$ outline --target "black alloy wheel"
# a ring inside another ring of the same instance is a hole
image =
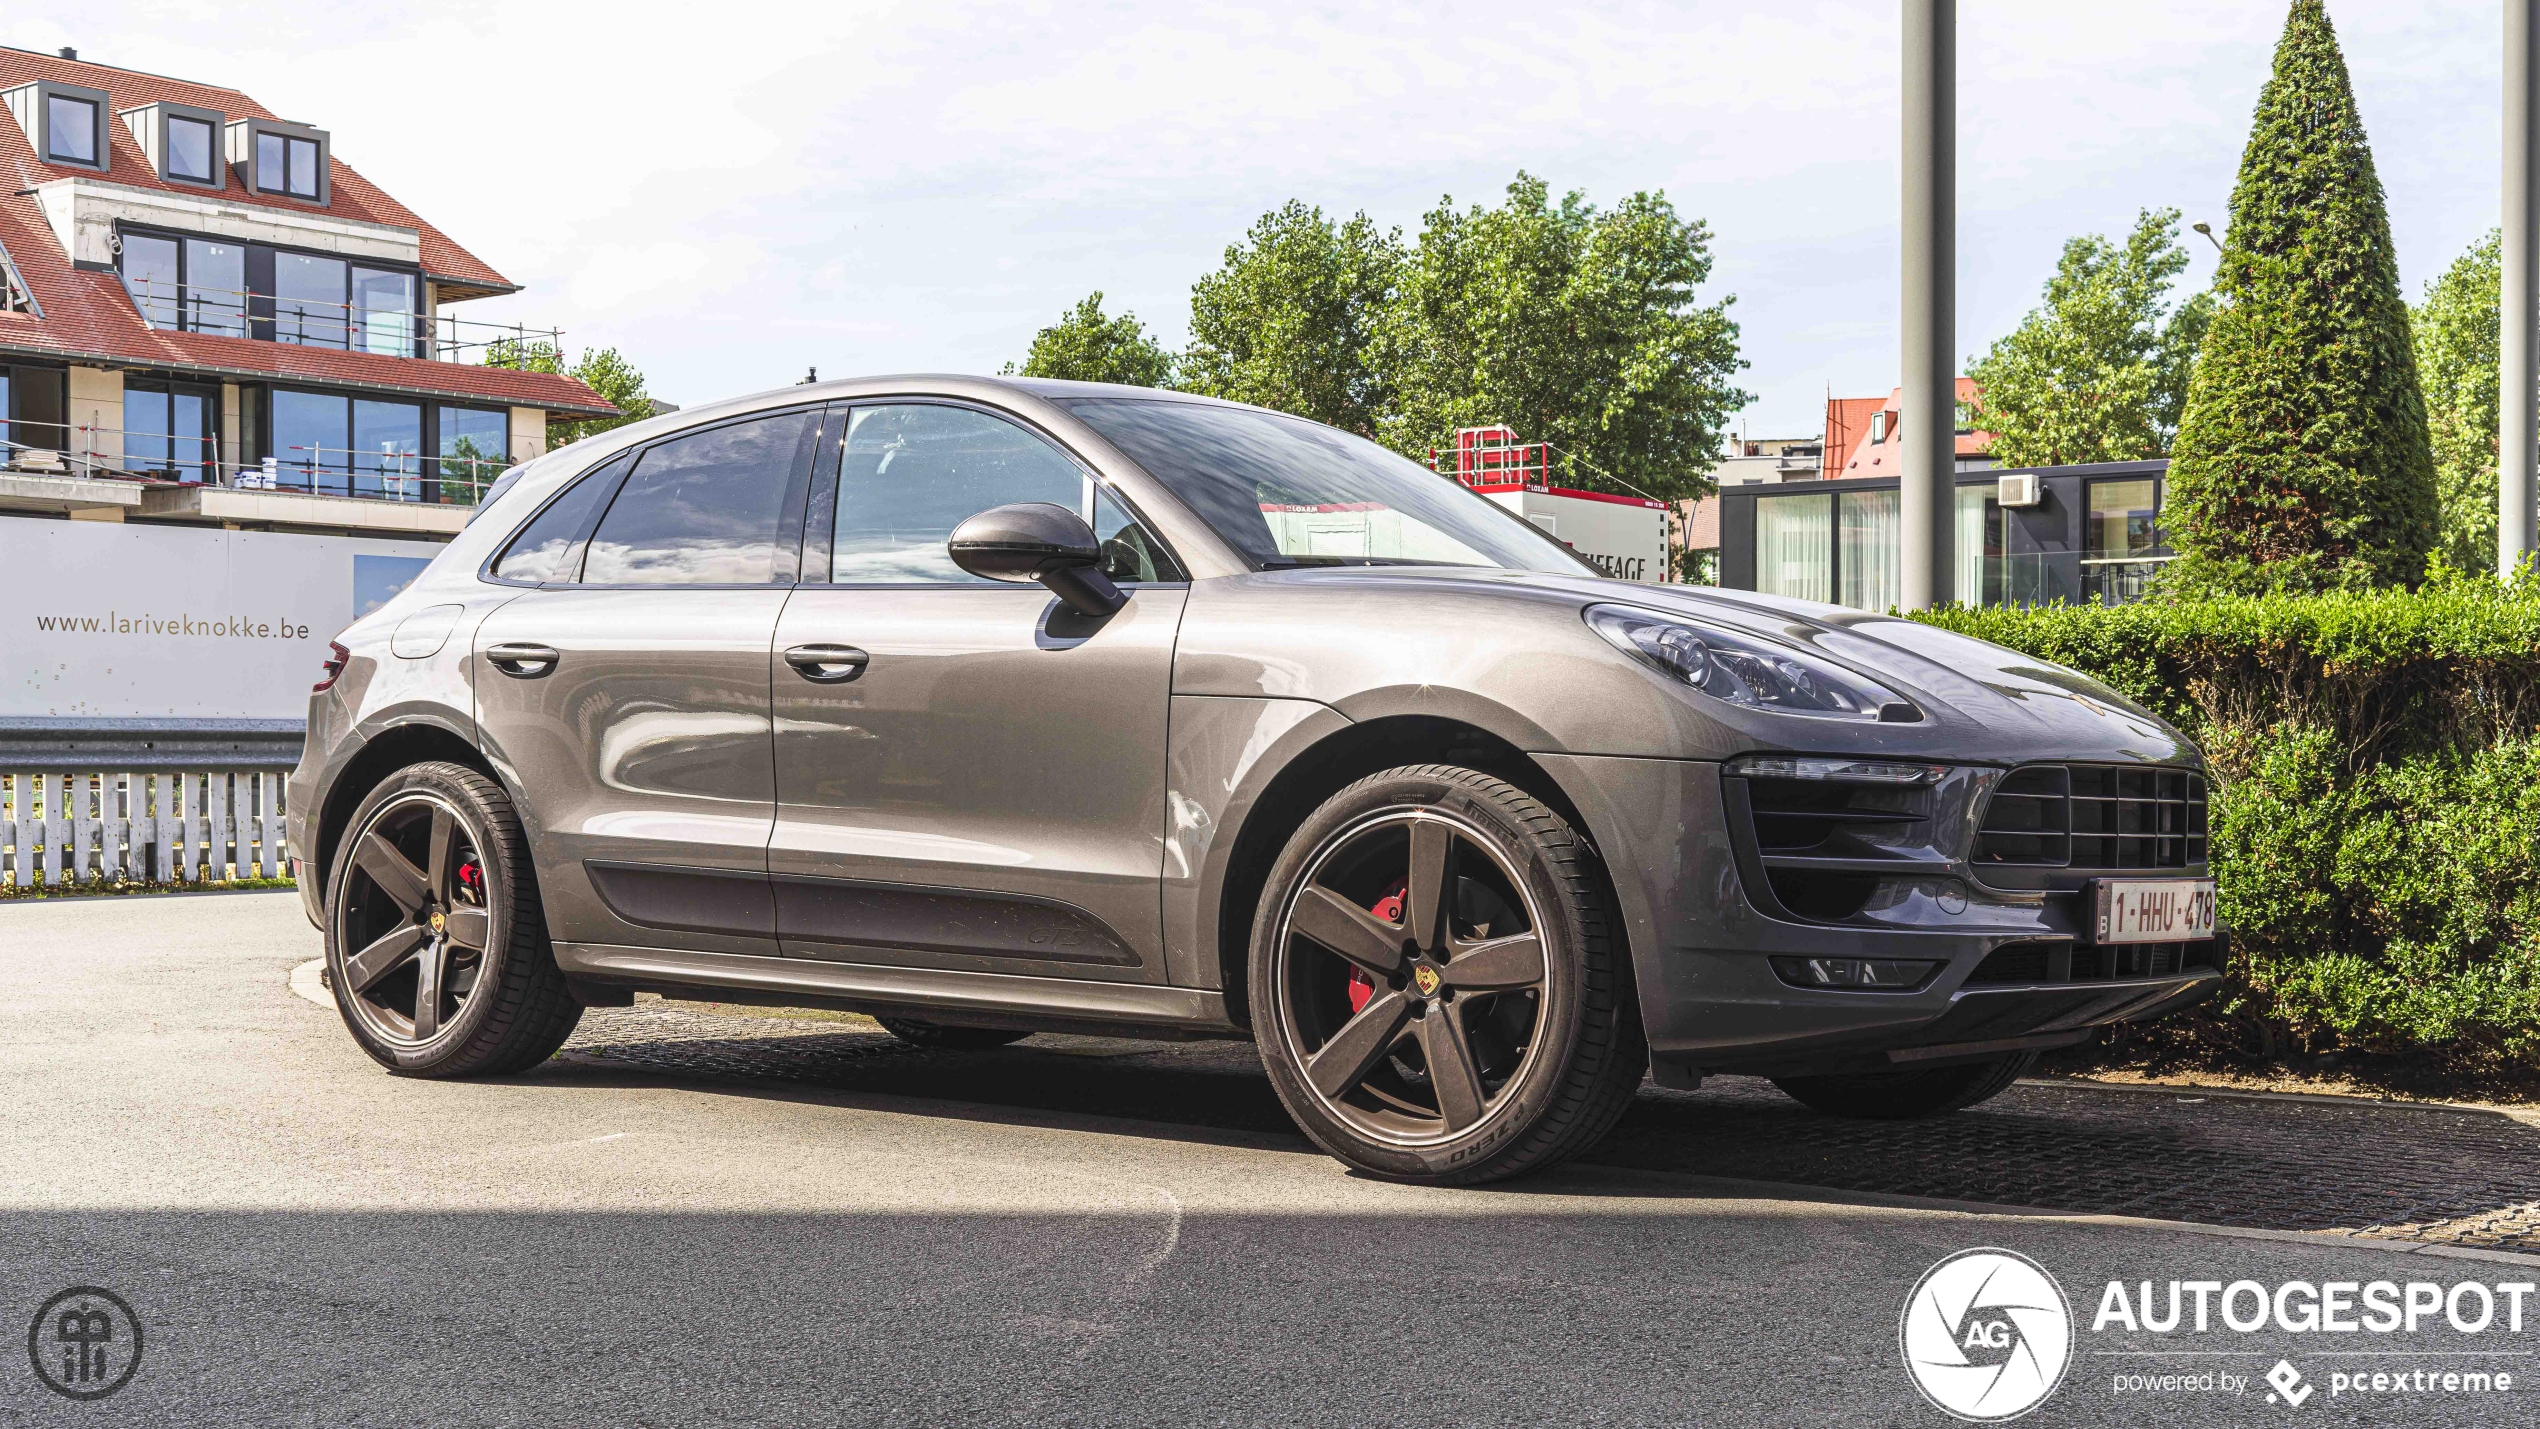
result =
[[[1418,1180],[1473,1181],[1517,1173],[1573,1153],[1601,1135],[1639,1080],[1645,1056],[1601,894],[1574,833],[1546,807],[1510,785],[1473,771],[1436,766],[1382,774],[1342,792],[1307,825],[1273,874],[1255,949],[1254,1018],[1276,1086],[1301,1125],[1346,1162],[1382,1174]]]
[[[357,810],[338,849],[328,891],[328,971],[339,1010],[359,1043],[376,1059],[400,1073],[442,1077],[518,1070],[549,1057],[574,1027],[581,1011],[555,965],[517,817],[499,785],[465,766],[435,762],[399,771],[373,790]]]

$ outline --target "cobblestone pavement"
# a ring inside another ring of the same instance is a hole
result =
[[[1977,1109],[1928,1122],[1853,1122],[1810,1112],[1758,1079],[1716,1078],[1695,1094],[1645,1087],[1614,1133],[1586,1158],[1596,1163],[1867,1192],[2259,1228],[2306,1230],[2540,1252],[2540,1130],[2494,1113],[2369,1103],[2246,1098],[2041,1082],[2022,1083]],[[764,1080],[1047,1112],[1086,1113],[1295,1137],[1248,1043],[1166,1044],[1045,1035],[994,1052],[924,1052],[856,1024],[714,1015],[652,1003],[588,1013],[564,1055],[577,1060],[684,1078]]]

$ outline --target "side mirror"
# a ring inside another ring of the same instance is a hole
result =
[[[985,578],[1012,582],[1035,581],[1043,585],[1074,612],[1092,618],[1108,617],[1126,604],[1127,596],[1101,571],[1101,544],[1088,523],[1067,508],[1047,503],[1020,503],[993,508],[968,518],[955,529],[946,544],[951,559],[962,571]]]

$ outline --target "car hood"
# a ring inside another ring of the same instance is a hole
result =
[[[2150,711],[2087,675],[2022,652],[1911,620],[1810,601],[1709,587],[1646,584],[1584,576],[1504,571],[1479,578],[1503,589],[1512,585],[1579,604],[1612,603],[1676,614],[1805,647],[1887,684],[1913,701],[1928,717],[1919,725],[1878,726],[1878,744],[1901,753],[1917,746],[2014,762],[2037,757],[2201,765],[2202,757],[2184,736]],[[1794,728],[1822,723],[1774,715],[1738,717],[1724,716],[1753,735],[1810,736]]]

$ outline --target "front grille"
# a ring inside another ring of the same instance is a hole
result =
[[[2070,945],[2068,960],[2059,957],[2066,946],[2052,943],[2016,943],[2003,946],[1988,955],[1967,980],[1966,987],[2074,983],[2169,977],[2189,970],[2219,967],[2219,941],[2218,940],[2098,946]]]
[[[2205,863],[2207,855],[2207,790],[2202,775],[2187,770],[2142,766],[2058,764],[2025,766],[2013,771],[1991,795],[1974,844],[1973,863],[1983,865],[2127,870],[2184,868]]]

